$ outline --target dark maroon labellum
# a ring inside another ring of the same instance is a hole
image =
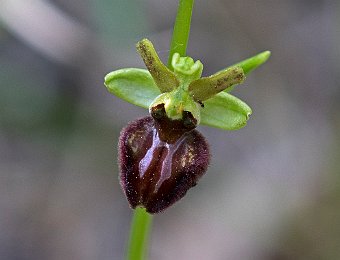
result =
[[[189,188],[195,186],[199,178],[206,172],[210,158],[208,145],[204,138],[195,128],[197,122],[192,116],[190,112],[183,112],[183,120],[171,120],[167,118],[164,109],[163,105],[151,111],[152,117],[148,116],[134,121],[122,130],[120,135],[119,148],[120,183],[132,208],[139,206],[145,207],[148,213],[157,213],[162,211],[180,199],[185,195]]]

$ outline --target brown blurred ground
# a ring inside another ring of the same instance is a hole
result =
[[[196,188],[191,190],[181,202],[155,218],[150,255],[150,259],[241,259],[340,259],[340,83],[339,73],[340,63],[339,1],[237,1],[211,0],[195,2],[188,55],[201,60],[205,66],[204,75],[208,75],[233,63],[267,49],[272,51],[272,56],[267,64],[248,76],[246,83],[236,89],[234,94],[247,102],[253,109],[253,114],[246,128],[235,132],[225,132],[205,127],[199,127],[210,143],[213,157],[209,171]],[[131,213],[117,181],[116,144],[120,129],[130,120],[145,115],[147,111],[128,104],[109,94],[103,85],[103,77],[109,71],[124,67],[143,67],[142,63],[134,48],[134,43],[146,36],[152,40],[163,59],[167,58],[172,27],[178,1],[148,1],[116,0],[85,1],[1,0],[0,5],[0,259],[64,259],[123,259]]]

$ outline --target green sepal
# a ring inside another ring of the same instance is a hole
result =
[[[109,92],[126,101],[135,105],[148,109],[153,100],[161,93],[159,89],[156,85],[153,79],[148,70],[135,68],[126,68],[111,72],[105,76],[105,85]]]
[[[236,130],[241,128],[245,126],[252,112],[251,108],[245,103],[239,99],[225,92],[221,92],[212,98],[207,100],[204,104],[204,108],[201,109],[201,124],[225,130]]]
[[[241,67],[246,75],[250,72],[258,67],[267,61],[271,54],[271,52],[269,51],[265,51],[242,61],[231,66],[237,66]]]
[[[271,54],[271,52],[269,51],[265,51],[244,60],[233,65],[228,67],[227,69],[236,66],[238,66],[242,68],[245,75],[246,75],[267,61]],[[235,85],[225,89],[224,93],[225,92],[229,92],[233,90],[235,86]],[[226,69],[219,71],[218,73],[223,71]]]
[[[136,44],[137,51],[141,56],[147,68],[155,82],[158,87],[162,93],[171,91],[178,87],[179,82],[174,73],[167,67],[163,64],[158,55],[152,43],[147,39],[143,39]]]

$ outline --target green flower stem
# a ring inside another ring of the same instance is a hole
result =
[[[134,211],[134,215],[132,221],[130,234],[130,238],[128,248],[127,260],[142,260],[147,259],[148,244],[151,225],[152,219],[152,215],[146,212],[144,208],[137,207]]]
[[[173,69],[171,62],[172,57],[174,53],[179,53],[180,57],[185,57],[187,45],[189,37],[191,20],[193,6],[194,4],[194,0],[180,0],[179,3],[176,19],[173,32],[170,48],[170,51],[168,59],[168,66],[172,71]]]

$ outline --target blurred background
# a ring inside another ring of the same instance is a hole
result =
[[[196,187],[188,192],[186,197],[163,213],[154,218],[149,259],[210,259],[214,260],[235,259],[340,259],[340,51],[340,36],[339,1],[325,0],[303,1],[197,0],[194,9],[188,55],[203,62],[205,76],[264,50],[272,50],[269,62],[249,75],[246,82],[232,92],[253,107],[253,114],[247,126],[242,130],[230,132],[200,126],[199,130],[205,135],[211,146],[212,160],[209,170]],[[162,59],[167,59],[172,28],[176,13],[177,1],[155,0],[138,1],[134,0],[0,0],[0,260],[56,259],[123,259],[132,213],[119,186],[116,147],[120,129],[133,119],[146,115],[147,111],[124,102],[108,93],[103,85],[103,77],[110,71],[125,67],[145,67],[135,49],[135,43],[145,37],[152,40]]]

